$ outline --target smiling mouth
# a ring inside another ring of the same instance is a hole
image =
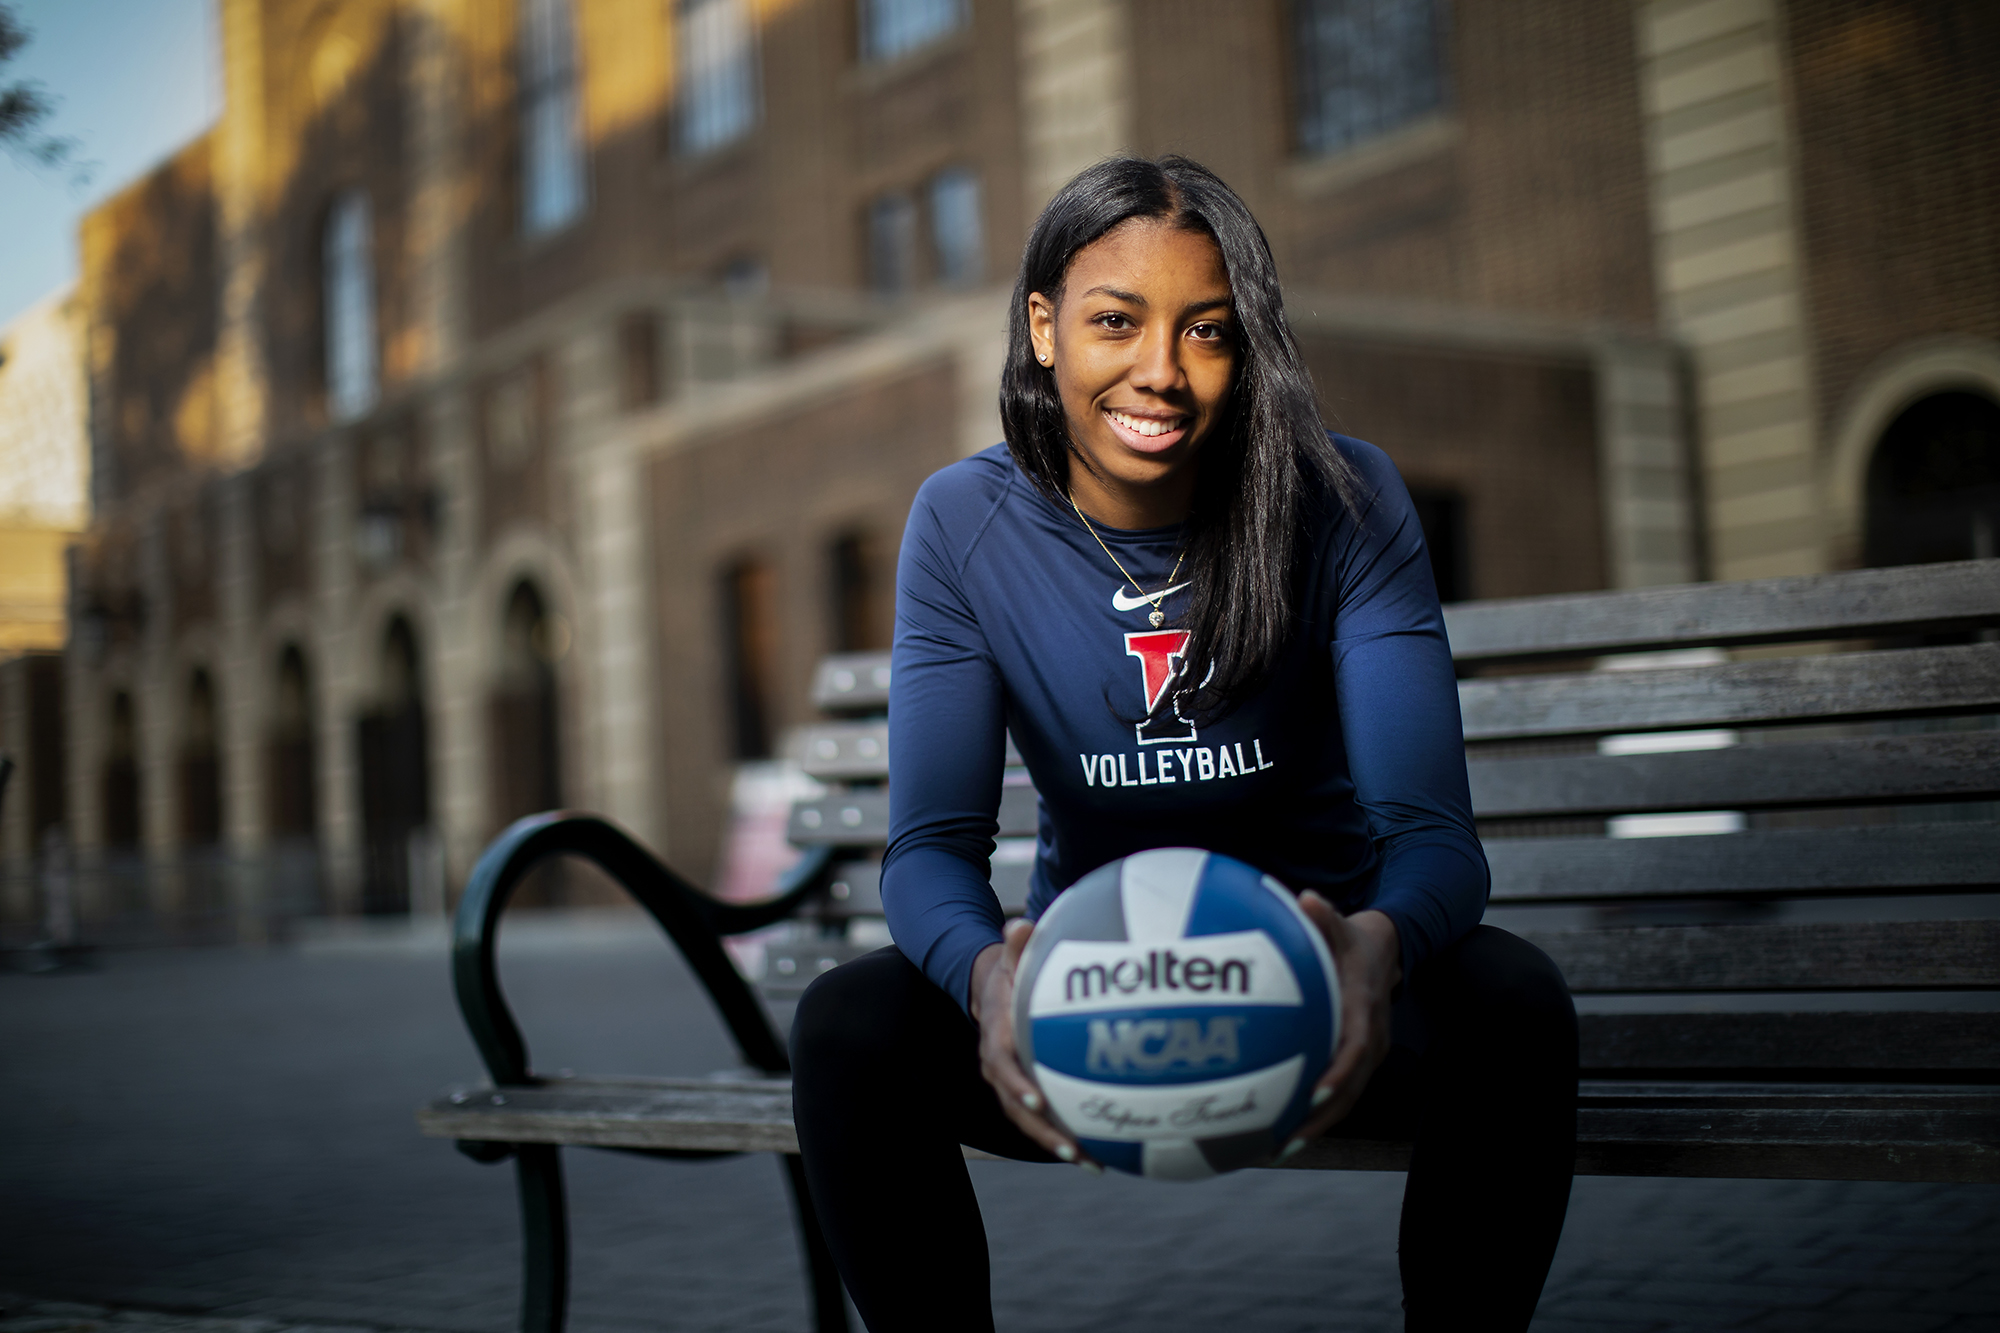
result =
[[[1105,415],[1123,436],[1136,437],[1136,442],[1157,446],[1172,443],[1183,434],[1190,419],[1184,415],[1162,418],[1135,415],[1115,409],[1105,409]]]

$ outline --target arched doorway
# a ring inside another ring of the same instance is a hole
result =
[[[111,698],[103,769],[104,842],[112,852],[132,852],[137,850],[142,838],[135,711],[131,694],[120,689]]]
[[[411,910],[413,863],[421,874],[431,855],[428,752],[420,651],[409,621],[398,615],[388,624],[381,646],[375,704],[359,719],[360,776],[364,839],[363,912],[370,914],[402,914]]]
[[[1867,474],[1864,560],[1870,567],[1994,557],[2000,533],[2000,403],[1981,393],[1952,390],[1920,398],[1898,414],[1882,435],[1871,458]]]
[[[271,896],[274,907],[284,914],[305,913],[319,907],[317,834],[316,765],[313,724],[313,697],[304,655],[296,645],[287,645],[279,655],[267,733],[267,812],[272,858]]]
[[[549,610],[534,583],[522,579],[509,593],[502,620],[497,669],[489,702],[490,745],[494,831],[518,818],[562,805],[559,704],[555,664],[567,646],[567,628]],[[562,899],[562,878],[547,866],[524,882],[515,899],[524,905],[550,905]]]
[[[215,693],[212,680],[207,670],[198,667],[190,674],[184,715],[180,767],[180,830],[183,847],[193,853],[211,852],[222,840],[222,820],[219,753]]]

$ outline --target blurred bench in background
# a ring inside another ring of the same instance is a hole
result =
[[[1448,608],[1476,815],[1494,874],[1488,920],[1531,939],[1558,960],[1577,998],[1584,1065],[1577,1168],[1580,1173],[2000,1182],[2000,560],[1806,577],[1468,604]],[[802,764],[828,791],[793,808],[788,834],[805,854],[770,903],[722,905],[673,874],[611,826],[585,815],[524,819],[487,849],[457,914],[454,972],[460,1003],[493,1085],[455,1090],[418,1111],[420,1127],[483,1160],[517,1159],[528,1239],[524,1329],[560,1328],[567,1257],[558,1144],[577,1144],[672,1156],[795,1150],[783,1043],[718,940],[792,917],[787,936],[765,948],[768,997],[790,999],[816,974],[885,941],[876,870],[887,827],[887,656],[842,656],[821,664],[813,695],[830,720],[806,733]],[[635,894],[685,951],[761,1080],[550,1079],[534,1075],[493,973],[493,935],[507,892],[537,858],[564,852],[593,858]],[[1034,793],[1010,748],[993,882],[1011,911],[1023,901],[1035,822]],[[1408,1144],[1323,1139],[1285,1169],[1402,1169]],[[808,1209],[800,1208],[820,1328],[846,1327],[839,1286]],[[785,1156],[797,1199],[805,1201],[796,1155]]]

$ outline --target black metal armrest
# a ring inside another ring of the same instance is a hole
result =
[[[532,866],[549,855],[568,854],[588,858],[612,877],[651,914],[682,952],[715,1003],[747,1063],[769,1074],[789,1073],[788,1055],[756,998],[721,946],[721,937],[751,931],[784,919],[826,884],[836,848],[811,848],[786,875],[772,899],[739,905],[714,899],[671,870],[622,830],[597,815],[558,811],[523,817],[490,842],[477,863],[455,914],[452,950],[454,989],[464,1019],[493,1081],[498,1086],[533,1084],[524,1039],[508,1008],[496,976],[495,943],[500,914],[511,891]]]

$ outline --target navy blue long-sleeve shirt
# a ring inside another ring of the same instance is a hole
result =
[[[1001,939],[1002,913],[989,881],[1008,730],[1040,794],[1040,824],[1027,913],[1036,918],[1065,887],[1104,862],[1154,846],[1197,846],[1238,857],[1297,889],[1315,888],[1346,912],[1374,907],[1396,923],[1405,975],[1477,923],[1485,907],[1489,872],[1473,827],[1454,673],[1419,523],[1395,466],[1371,444],[1333,437],[1364,479],[1359,520],[1329,494],[1309,508],[1298,629],[1263,689],[1221,720],[1196,728],[1165,707],[1150,724],[1140,720],[1178,667],[1177,593],[1164,599],[1169,625],[1161,630],[1072,510],[1052,504],[997,445],[933,475],[919,491],[901,544],[890,700],[890,835],[880,882],[890,930],[899,949],[964,1007],[976,954]],[[1098,528],[1098,534],[1148,593],[1165,586],[1178,552],[1179,526],[1137,531]]]

